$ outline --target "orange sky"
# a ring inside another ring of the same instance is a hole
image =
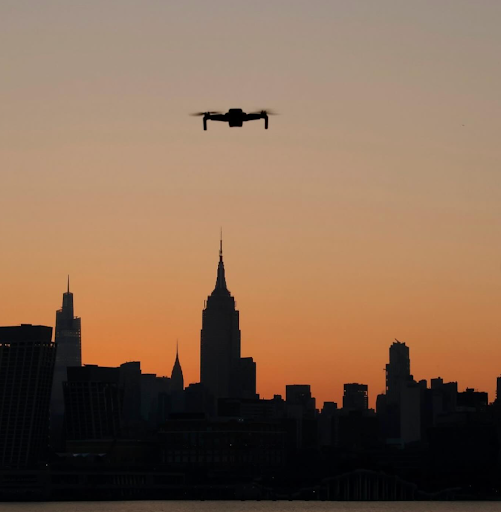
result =
[[[501,317],[499,313],[501,273],[501,149],[501,65],[501,4],[496,0],[474,3],[466,0],[350,2],[332,0],[253,2],[229,0],[174,2],[115,0],[77,4],[58,1],[8,0],[0,4],[0,60],[2,64],[0,128],[0,324],[39,323],[53,326],[68,272],[71,276],[77,314],[83,318],[83,362],[110,365],[140,359],[144,371],[170,375],[177,337],[186,383],[198,381],[201,310],[216,277],[219,226],[224,228],[227,280],[241,313],[242,353],[257,360],[259,393],[265,398],[284,391],[286,383],[310,383],[318,401],[341,400],[343,382],[367,382],[372,405],[383,388],[388,349],[395,336],[410,346],[412,372],[417,379],[439,377],[494,393],[496,377],[501,373]],[[274,108],[282,115],[271,118],[268,132],[259,121],[237,129],[214,123],[203,133],[201,119],[187,116],[190,111],[231,108]]]

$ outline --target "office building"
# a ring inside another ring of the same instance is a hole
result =
[[[363,384],[353,383],[345,384],[344,383],[343,410],[359,411],[364,411],[368,410],[368,386]]]
[[[410,372],[410,364],[409,349],[406,344],[397,340],[390,346],[389,353],[389,362],[386,366],[386,393],[388,404],[400,402],[400,392],[405,383],[412,379]]]
[[[220,243],[219,260],[216,283],[215,287],[205,304],[202,317],[200,382],[214,398],[240,397],[240,374],[241,335],[239,327],[239,313],[236,309],[235,301],[227,287],[226,282],[221,239]]]
[[[56,312],[56,317],[55,340],[57,347],[56,359],[54,375],[51,398],[51,424],[50,429],[52,446],[57,449],[61,449],[63,429],[64,411],[63,382],[67,380],[67,367],[81,366],[82,362],[81,351],[81,319],[74,315],[73,295],[70,291],[70,284],[68,276],[67,290],[63,295],[62,308]]]
[[[258,397],[256,390],[256,364],[252,357],[240,358],[240,397],[247,399],[257,399]]]
[[[48,444],[49,414],[51,391],[56,353],[56,346],[52,341],[52,327],[24,324],[19,326],[0,327],[0,468],[27,468],[37,466],[46,456]]]

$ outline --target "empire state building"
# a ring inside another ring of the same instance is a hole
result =
[[[219,260],[215,287],[206,302],[202,317],[201,344],[201,382],[213,397],[218,398],[241,397],[241,378],[239,374],[241,366],[241,335],[239,327],[239,313],[235,307],[235,301],[227,287],[226,283],[221,239],[220,243]]]

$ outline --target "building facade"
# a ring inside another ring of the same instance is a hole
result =
[[[20,326],[0,327],[0,467],[13,469],[34,467],[44,459],[48,445],[49,414],[50,400],[56,352],[56,346],[52,341],[52,327],[24,324]]]
[[[66,445],[75,445],[74,441],[118,439],[138,439],[155,431],[168,416],[172,408],[171,381],[168,377],[158,377],[154,374],[144,374],[138,361],[122,363],[119,367],[105,367],[94,365],[85,365],[81,367],[68,367],[68,378],[63,384],[65,404],[65,433]]]
[[[343,409],[357,411],[364,411],[368,410],[368,386],[364,384],[354,383],[344,384]]]
[[[51,444],[56,448],[60,448],[62,442],[64,414],[63,382],[67,380],[67,367],[78,367],[82,365],[81,348],[81,319],[74,315],[73,293],[70,292],[69,279],[68,276],[67,290],[63,295],[62,308],[56,312],[56,317],[55,340],[57,347],[56,359],[51,399]]]
[[[206,301],[202,316],[200,382],[215,399],[222,398],[239,397],[241,393],[240,388],[240,375],[241,335],[239,327],[239,313],[236,309],[235,301],[227,287],[226,283],[221,240],[220,245],[218,270],[215,288]]]
[[[67,441],[82,440],[111,439],[119,438],[122,432],[124,390],[120,382],[120,368],[101,367],[94,365],[88,365],[81,367],[68,367],[68,379],[63,383],[66,408],[66,436]]]
[[[388,403],[399,403],[401,390],[406,383],[413,380],[410,371],[410,366],[409,347],[404,343],[397,340],[390,346],[389,353],[389,362],[386,366],[386,394]]]

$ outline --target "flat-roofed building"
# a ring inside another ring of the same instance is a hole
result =
[[[0,327],[0,468],[25,468],[34,467],[45,458],[48,446],[48,437],[50,400],[56,353],[56,344],[52,342],[52,327],[38,325],[25,324],[18,326]]]
[[[364,384],[354,383],[344,384],[343,409],[352,410],[363,411],[368,410],[368,386]]]

